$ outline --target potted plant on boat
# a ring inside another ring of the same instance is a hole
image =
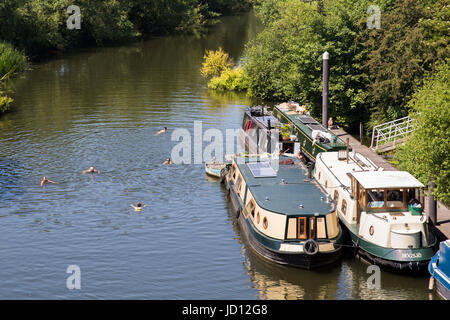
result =
[[[290,139],[290,126],[287,124],[286,124],[281,127],[281,132],[282,140],[285,141],[289,141]]]

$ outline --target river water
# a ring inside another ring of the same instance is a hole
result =
[[[0,299],[392,299],[422,299],[437,298],[427,291],[428,277],[413,278],[381,272],[381,289],[368,289],[367,265],[355,259],[346,258],[339,265],[316,271],[306,271],[270,264],[249,251],[234,220],[230,204],[217,180],[206,178],[202,164],[163,166],[175,143],[170,139],[174,129],[185,128],[192,133],[194,121],[202,121],[203,129],[216,128],[222,131],[240,126],[244,108],[254,103],[243,94],[211,92],[199,72],[205,49],[216,49],[220,46],[238,62],[248,39],[254,38],[261,26],[251,13],[235,17],[227,17],[206,36],[174,36],[152,39],[129,46],[81,50],[34,65],[33,69],[11,83],[15,93],[14,111],[0,118],[0,251],[2,263],[0,270]],[[77,265],[81,272],[81,289],[69,290],[66,285],[68,265]],[[134,212],[130,205],[139,201],[149,205],[140,213]],[[100,175],[79,174],[92,165],[102,171]],[[44,176],[61,183],[40,187],[40,179]],[[167,134],[153,135],[164,126],[170,128]]]

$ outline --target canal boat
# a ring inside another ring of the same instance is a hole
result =
[[[311,161],[314,162],[318,153],[323,152],[329,152],[343,150],[347,150],[347,145],[340,139],[311,116],[310,115],[306,107],[294,102],[285,102],[275,106],[272,111],[272,116],[276,118],[281,124],[283,126],[287,124],[290,126],[290,133],[295,137],[295,141],[299,146],[296,150],[301,148],[301,152]]]
[[[228,163],[221,163],[213,161],[214,162],[206,163],[205,164],[205,171],[207,175],[214,177],[220,178],[221,170],[225,168],[227,164]]]
[[[431,274],[430,283],[430,289],[433,289],[434,286],[436,290],[445,300],[450,300],[450,240],[447,240],[440,243],[440,247],[438,252],[434,256],[431,260],[428,267],[429,273]]]
[[[366,261],[393,270],[405,272],[421,272],[426,271],[427,266],[435,251],[436,237],[430,230],[427,216],[423,214],[420,203],[424,203],[422,189],[424,185],[406,171],[385,171],[363,155],[355,152],[344,152],[325,152],[317,155],[314,172],[314,177],[332,198],[336,202],[338,215],[344,230],[346,230],[357,254]]]
[[[312,269],[333,263],[340,259],[342,248],[343,239],[335,208],[334,202],[326,197],[325,193],[314,178],[305,176],[309,170],[296,158],[283,156],[275,160],[268,158],[235,156],[228,168],[223,180],[226,185],[239,224],[252,249],[260,255],[269,260],[278,263],[306,269]]]

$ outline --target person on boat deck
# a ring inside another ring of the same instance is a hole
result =
[[[333,126],[333,121],[332,117],[329,117],[328,122],[328,128],[332,128]]]
[[[164,162],[163,164],[168,165],[174,164],[173,163],[170,158],[167,158]]]
[[[164,128],[158,131],[155,135],[159,135],[160,134],[168,132],[167,131],[167,127],[164,127]]]
[[[306,160],[304,156],[301,152],[300,150],[297,155],[301,162],[302,161],[303,164],[304,162],[305,164]]]
[[[44,176],[41,181],[40,185],[43,186],[47,183],[60,184],[57,182],[55,182],[48,179],[46,178],[48,177]]]
[[[100,174],[100,171],[95,169],[94,167],[91,167],[87,170],[82,171],[82,174],[88,173],[93,174],[95,173]]]
[[[142,205],[142,203],[141,202],[137,202],[136,206],[135,206],[132,204],[129,205],[134,208],[135,211],[140,211],[148,205]]]

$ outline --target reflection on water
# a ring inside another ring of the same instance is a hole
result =
[[[173,145],[170,134],[178,127],[192,131],[194,121],[203,120],[203,129],[216,128],[223,131],[240,126],[244,108],[254,103],[244,94],[209,91],[199,72],[205,49],[216,49],[221,45],[237,62],[242,55],[244,45],[261,28],[252,14],[228,18],[205,37],[181,36],[158,38],[124,47],[88,49],[36,65],[32,71],[10,83],[15,91],[14,111],[0,118],[0,251],[2,255],[0,298],[59,298],[82,299],[88,298],[147,299],[299,299],[400,298],[404,299],[427,298],[426,278],[412,279],[382,273],[382,291],[365,290],[365,266],[355,259],[325,270],[308,272],[267,263],[249,251],[233,221],[230,206],[217,180],[205,177],[203,165],[162,165]],[[66,289],[66,268],[72,264],[80,265],[82,275],[80,292]],[[134,212],[129,205],[138,201],[149,205],[140,213]],[[43,175],[61,184],[40,187],[39,183]],[[103,172],[94,176],[79,173],[92,165]],[[166,125],[170,132],[159,136],[153,134]]]

